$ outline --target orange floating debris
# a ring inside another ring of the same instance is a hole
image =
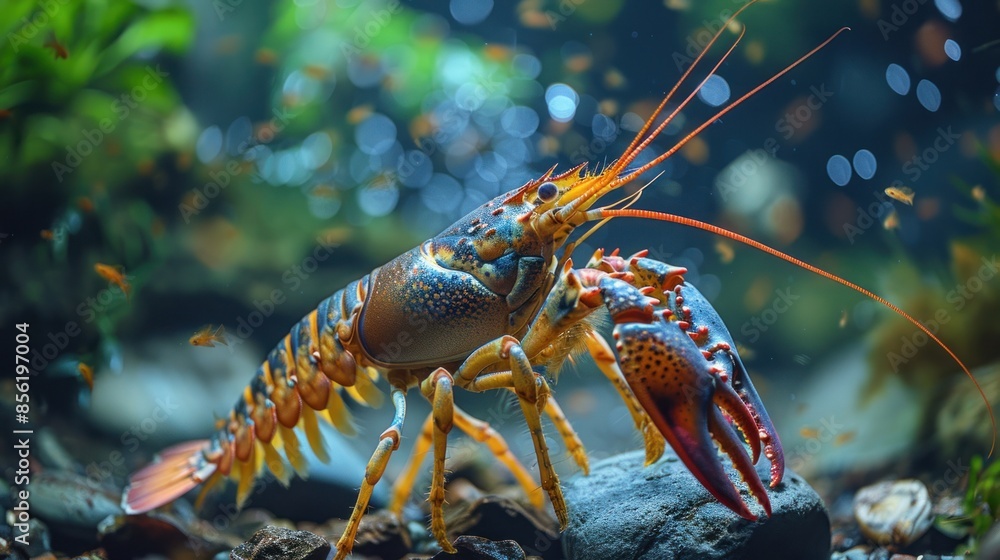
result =
[[[79,373],[91,392],[93,391],[94,382],[94,378],[93,371],[91,367],[85,363],[79,361],[77,368]]]
[[[892,230],[899,229],[900,223],[898,213],[893,209],[883,221],[883,228],[886,230]]]

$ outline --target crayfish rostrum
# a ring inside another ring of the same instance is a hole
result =
[[[390,509],[399,513],[410,496],[421,458],[432,449],[431,531],[444,550],[452,551],[442,514],[447,436],[454,426],[485,445],[508,467],[536,506],[544,505],[534,477],[510,451],[502,437],[487,424],[459,409],[454,402],[455,387],[471,391],[508,390],[516,394],[534,445],[541,483],[564,529],[568,512],[542,430],[541,416],[551,419],[574,461],[586,472],[588,456],[553,396],[547,378],[576,353],[589,353],[620,395],[644,439],[647,465],[657,460],[668,442],[695,477],[722,503],[742,518],[757,519],[723,469],[716,445],[732,460],[764,514],[771,514],[768,492],[753,466],[763,454],[771,464],[769,485],[781,482],[784,466],[780,439],[737,353],[735,344],[718,313],[684,277],[686,270],[649,258],[644,250],[628,257],[598,249],[580,269],[570,257],[581,238],[571,238],[577,228],[616,217],[658,219],[706,229],[764,250],[893,306],[857,286],[738,234],[678,216],[629,208],[642,191],[603,207],[597,202],[665,160],[714,121],[820,49],[830,39],[702,124],[670,149],[637,168],[631,165],[697,92],[703,82],[656,125],[669,100],[721,34],[725,25],[656,109],[620,158],[598,171],[583,165],[558,174],[554,168],[515,190],[492,199],[434,237],[332,294],[296,324],[268,355],[213,438],[182,444],[163,451],[158,461],[134,474],[122,500],[128,513],[144,512],[173,500],[205,482],[204,491],[227,476],[237,481],[237,504],[245,502],[255,478],[266,468],[283,482],[291,476],[284,459],[300,475],[306,469],[296,429],[301,428],[317,457],[327,459],[318,427],[320,417],[348,434],[353,431],[343,394],[371,404],[383,398],[377,384],[387,383],[395,413],[366,467],[356,505],[335,551],[338,559],[348,556],[373,490],[400,441],[408,391],[416,389],[433,404],[410,461],[393,488]],[[614,323],[614,350],[596,331],[606,316]],[[404,333],[409,344],[395,344]]]

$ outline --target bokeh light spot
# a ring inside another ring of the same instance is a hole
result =
[[[453,18],[458,22],[465,25],[472,25],[480,23],[488,17],[494,6],[493,0],[450,0],[450,11]]]
[[[846,157],[838,154],[831,157],[828,161],[826,166],[828,175],[833,182],[839,186],[846,186],[850,180],[852,172],[850,163]]]
[[[951,21],[955,21],[962,15],[962,7],[959,0],[935,0],[934,3],[937,8],[945,18]]]
[[[900,95],[905,95],[909,92],[911,83],[910,78],[905,69],[898,65],[893,63],[888,66],[886,72],[886,80],[890,88],[896,93]]]
[[[515,106],[507,109],[502,113],[500,121],[503,129],[507,134],[516,138],[526,138],[535,133],[539,124],[539,118],[537,114],[533,109],[522,106]]]
[[[550,86],[546,91],[545,96],[547,106],[551,117],[558,122],[568,122],[574,117],[579,100],[579,95],[569,85],[558,83]]]
[[[206,163],[215,159],[221,151],[223,138],[221,130],[218,126],[211,126],[202,131],[196,143],[196,155],[201,162]]]
[[[358,204],[362,211],[373,217],[378,217],[387,215],[394,209],[399,199],[399,195],[398,188],[393,184],[380,184],[376,185],[367,185],[358,190]]]
[[[731,90],[727,81],[720,76],[714,74],[709,76],[704,85],[698,90],[698,97],[705,103],[710,106],[716,107],[721,105],[729,99],[731,94]]]
[[[355,139],[358,146],[364,153],[371,155],[377,155],[385,152],[393,145],[396,139],[396,125],[387,117],[380,114],[374,114],[358,125],[355,131]]]
[[[877,167],[877,162],[873,153],[865,148],[856,152],[853,158],[853,164],[854,170],[862,179],[867,180],[871,179],[875,174]]]
[[[941,102],[941,95],[940,91],[935,84],[925,79],[918,82],[916,89],[917,98],[923,107],[929,111],[935,112],[940,108]]]
[[[945,41],[944,50],[946,54],[951,60],[956,61],[960,60],[962,53],[961,48],[956,41],[949,39]]]

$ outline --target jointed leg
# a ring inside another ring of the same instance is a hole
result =
[[[444,471],[447,447],[447,437],[453,425],[454,407],[452,377],[444,368],[439,368],[422,382],[421,391],[432,401],[433,437],[432,435],[434,457],[431,487],[429,498],[431,510],[431,532],[446,553],[454,553],[455,549],[448,540],[443,515],[443,506],[445,498],[444,482],[445,478]]]
[[[548,384],[543,378],[539,377],[540,383],[540,393],[544,393],[544,396],[540,396],[545,402],[544,410],[556,428],[566,446],[566,451],[585,475],[589,473],[589,463],[586,451],[579,437],[571,425],[560,407],[552,396]]]
[[[419,436],[414,445],[406,467],[396,480],[393,486],[390,503],[388,509],[397,516],[401,515],[406,502],[413,490],[419,469],[426,454],[430,449],[432,442],[434,425],[432,411],[427,417],[423,425]]]
[[[536,378],[528,359],[519,345],[510,343],[506,349],[509,356],[514,386],[535,447],[542,487],[548,494],[560,525],[560,530],[564,530],[568,523],[567,508],[559,484],[559,480],[551,461],[541,425],[538,407],[539,400]]]
[[[532,505],[540,508],[543,504],[543,496],[535,478],[513,454],[504,438],[486,422],[477,419],[455,407],[455,425],[465,433],[476,441],[485,444],[498,460],[507,467],[525,491]]]
[[[643,435],[646,454],[645,462],[647,466],[653,463],[661,457],[665,448],[665,440],[629,387],[618,365],[614,354],[604,339],[594,332],[589,332],[586,341],[589,352],[594,359],[598,367],[612,383],[626,405],[639,432]]]
[[[343,560],[351,552],[361,519],[367,509],[373,489],[380,479],[384,471],[392,452],[399,447],[400,432],[405,416],[405,383],[390,378],[391,390],[391,397],[395,410],[394,420],[388,429],[381,434],[378,445],[367,465],[358,497],[350,518],[343,534],[336,544],[336,551],[335,560]]]
[[[475,418],[457,407],[454,407],[454,422],[457,427],[474,440],[485,445],[490,451],[511,473],[524,490],[532,505],[541,508],[544,499],[537,481],[527,468],[513,455],[505,439],[486,422]],[[400,515],[407,500],[411,494],[423,457],[431,448],[434,427],[432,414],[429,414],[415,443],[406,468],[397,479],[393,487],[389,508],[395,515]]]

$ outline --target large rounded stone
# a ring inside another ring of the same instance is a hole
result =
[[[829,517],[821,499],[805,481],[793,472],[786,471],[782,484],[769,491],[773,516],[753,522],[741,518],[715,500],[668,447],[662,459],[648,468],[643,466],[644,452],[637,451],[609,458],[594,465],[589,476],[578,475],[565,483],[564,492],[569,509],[570,523],[562,538],[565,555],[576,560],[625,560],[716,559],[739,560],[792,558],[799,560],[829,559],[830,533]],[[762,509],[741,483],[741,495],[755,513],[762,516]],[[757,467],[762,480],[767,480],[767,461],[763,459]],[[731,479],[740,480],[727,459],[721,456]]]

